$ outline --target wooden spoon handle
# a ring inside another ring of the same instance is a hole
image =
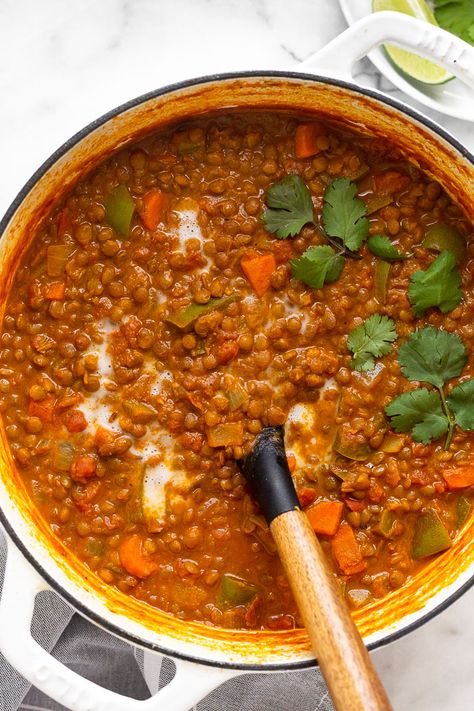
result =
[[[299,609],[302,615],[313,648],[337,711],[391,711],[392,707],[355,625],[330,573],[327,568],[322,549],[304,513],[296,509],[279,515],[271,522],[270,527]]]

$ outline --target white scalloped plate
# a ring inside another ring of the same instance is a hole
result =
[[[400,74],[387,57],[382,47],[369,53],[368,57],[382,74],[407,95],[428,107],[444,114],[472,122],[474,121],[474,92],[457,78],[443,84],[435,85],[428,85]],[[349,25],[363,17],[371,13],[372,0],[339,0],[340,7]]]

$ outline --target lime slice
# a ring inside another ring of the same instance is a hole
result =
[[[444,83],[454,77],[448,71],[436,64],[424,58],[392,45],[384,45],[384,49],[396,67],[409,76],[421,82],[432,85]],[[436,25],[436,20],[425,0],[373,0],[372,8],[374,12],[383,11],[393,11],[400,12]]]

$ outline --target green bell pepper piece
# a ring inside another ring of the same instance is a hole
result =
[[[258,593],[258,589],[253,585],[238,577],[229,573],[225,573],[222,577],[218,594],[217,599],[218,604],[234,606],[245,605],[251,601]]]
[[[448,532],[437,514],[434,510],[425,510],[418,518],[416,522],[412,544],[412,555],[414,559],[418,559],[428,557],[445,550],[451,547],[451,541]]]
[[[126,186],[122,184],[113,189],[107,197],[105,201],[106,219],[107,223],[118,233],[124,237],[128,237],[130,230],[130,226],[135,207],[134,203]]]
[[[224,308],[238,297],[235,296],[228,296],[230,297],[212,298],[205,304],[201,304],[193,303],[181,310],[172,312],[169,313],[165,320],[169,323],[180,329],[184,329],[190,326],[201,316],[215,310]]]
[[[447,250],[453,253],[458,263],[465,261],[467,254],[467,247],[466,240],[455,226],[447,224],[433,224],[426,231],[423,243],[423,247],[440,252]]]
[[[377,300],[382,304],[386,304],[387,289],[389,274],[391,265],[389,262],[382,260],[377,260],[375,268],[375,275],[374,279],[375,285],[375,295]]]
[[[464,496],[460,496],[457,502],[456,507],[456,524],[458,528],[461,528],[469,516],[472,506],[469,500]]]
[[[394,200],[393,195],[379,195],[375,194],[366,200],[367,215],[370,215],[379,210],[391,204]]]
[[[357,461],[366,461],[374,451],[372,449],[368,443],[357,443],[345,437],[341,430],[338,430],[333,443],[333,450],[337,453],[349,459]]]
[[[382,513],[379,521],[377,525],[374,530],[378,534],[386,538],[393,538],[393,528],[396,521],[396,518],[392,510],[385,509]]]

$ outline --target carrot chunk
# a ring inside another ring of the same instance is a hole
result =
[[[410,182],[410,178],[406,175],[400,173],[396,171],[390,171],[390,170],[374,175],[374,183],[377,194],[387,194],[404,191],[408,186]]]
[[[457,467],[443,471],[442,474],[449,490],[456,490],[472,486],[474,486],[474,466],[470,462],[462,463],[460,462]]]
[[[86,484],[81,492],[76,494],[73,496],[75,505],[82,511],[89,512],[94,500],[99,493],[102,487],[102,483],[99,479],[98,480],[90,481]],[[77,480],[80,484],[85,484],[86,479]]]
[[[96,473],[97,463],[96,459],[90,455],[79,455],[74,460],[71,465],[70,473],[73,480],[83,483],[92,477]]]
[[[143,540],[138,534],[133,534],[122,541],[119,547],[119,555],[121,564],[125,570],[132,575],[139,578],[144,578],[148,577],[157,570],[158,566],[149,556],[144,549]]]
[[[38,417],[44,422],[51,423],[53,419],[55,402],[54,398],[47,398],[39,402],[33,401],[35,400],[30,400],[28,407],[28,416],[34,416]]]
[[[244,258],[240,262],[242,270],[257,295],[262,296],[270,287],[272,274],[277,268],[275,256],[270,253]]]
[[[296,470],[297,464],[296,458],[294,454],[290,452],[287,456],[287,459],[288,467],[291,473],[292,473]]]
[[[199,395],[195,392],[187,392],[186,395],[191,404],[195,407],[194,408],[201,412],[204,412],[205,408],[205,404]]]
[[[316,497],[316,490],[312,488],[308,487],[303,487],[297,490],[298,499],[301,506],[304,507],[308,506],[313,503]]]
[[[345,503],[348,508],[352,511],[360,512],[364,510],[366,504],[364,502],[349,498],[347,498],[344,503]]]
[[[68,411],[64,414],[63,419],[65,425],[67,429],[70,433],[79,432],[85,430],[87,427],[87,421],[84,415],[80,410],[73,409]]]
[[[295,134],[295,153],[297,158],[302,159],[315,155],[321,151],[317,144],[317,138],[325,133],[324,128],[319,123],[313,122],[306,124],[300,124],[297,128]]]
[[[158,189],[152,189],[145,194],[143,198],[143,208],[140,213],[140,217],[145,227],[150,230],[156,229],[162,217],[165,201],[165,194]]]
[[[316,534],[331,536],[335,535],[339,527],[341,521],[343,509],[343,503],[335,501],[321,501],[311,506],[306,510],[306,514]]]
[[[368,497],[371,502],[375,503],[379,503],[385,496],[385,492],[383,487],[379,484],[377,480],[373,479],[370,482],[368,493]]]
[[[51,282],[43,286],[43,295],[46,300],[63,300],[65,293],[65,286],[64,282]]]
[[[235,341],[227,341],[218,347],[216,354],[218,360],[220,364],[226,364],[232,361],[238,354],[239,350],[239,344]]]
[[[344,523],[339,528],[331,543],[332,552],[343,574],[348,575],[352,575],[364,571],[367,565],[361,553],[359,545],[352,528],[348,523]]]
[[[113,442],[117,435],[111,431],[99,425],[96,430],[95,436],[94,440],[95,446],[99,447],[105,444],[109,444]]]
[[[270,616],[266,618],[266,623],[269,629],[274,630],[287,630],[294,629],[295,625],[295,621],[292,615],[284,614],[277,614],[279,615]]]

